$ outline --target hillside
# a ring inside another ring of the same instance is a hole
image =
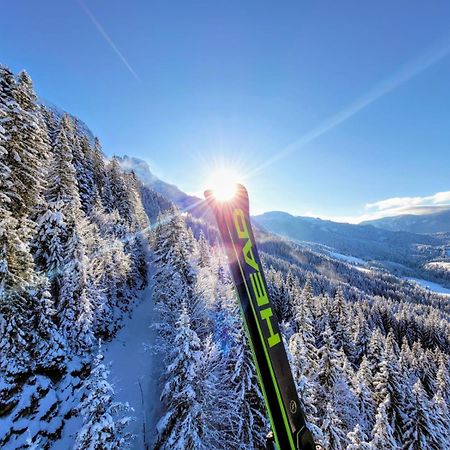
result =
[[[134,307],[139,291],[147,285],[148,219],[142,204],[139,183],[133,174],[123,174],[115,160],[107,161],[102,153],[100,144],[80,121],[68,115],[58,115],[38,102],[29,76],[24,71],[16,76],[6,67],[0,66],[0,447],[5,449],[28,448],[46,448],[64,436],[66,426],[77,416],[82,430],[77,436],[77,448],[87,448],[84,443],[99,440],[95,424],[126,420],[128,410],[126,405],[115,405],[113,387],[107,382],[107,369],[100,364],[99,342],[113,339],[126,317]],[[109,434],[113,446],[125,439],[126,432],[119,426]],[[103,396],[102,403],[94,401],[101,391]],[[92,404],[87,408],[85,398],[91,398]],[[70,448],[75,444],[73,435]]]
[[[442,233],[450,233],[450,208],[443,208],[445,209],[427,214],[415,214],[402,215],[391,217],[387,217],[375,220],[362,222],[360,225],[372,225],[378,228],[393,231],[403,231],[413,233],[427,234]]]
[[[386,230],[369,225],[358,225],[339,223],[306,217],[295,217],[287,213],[279,212],[269,212],[252,218],[256,224],[273,233],[290,238],[296,242],[316,246],[326,246],[322,249],[326,252],[336,252],[346,255],[355,257],[392,269],[393,264],[406,266],[411,269],[419,269],[428,261],[441,256],[448,241],[445,236],[433,236],[416,234],[407,232]]]

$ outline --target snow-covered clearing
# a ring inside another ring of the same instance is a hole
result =
[[[405,279],[412,282],[417,284],[424,288],[442,295],[449,296],[450,296],[450,289],[446,288],[442,286],[437,283],[431,282],[426,280],[409,277],[406,277]]]
[[[110,380],[113,384],[116,393],[115,400],[128,403],[134,410],[133,415],[136,419],[130,423],[130,431],[136,435],[132,448],[140,450],[150,448],[155,433],[155,413],[160,409],[155,405],[158,401],[158,393],[157,384],[159,376],[160,365],[156,363],[156,357],[147,347],[153,343],[154,331],[149,327],[154,321],[154,305],[151,292],[152,286],[150,281],[149,287],[143,291],[140,304],[135,307],[130,318],[126,319],[123,327],[112,342],[105,345],[104,355],[106,364],[110,364]]]
[[[368,263],[367,262],[359,258],[342,254],[335,252],[329,252],[329,255],[334,258],[340,260],[347,262],[351,264],[361,265],[365,265]]]
[[[425,266],[425,268],[430,269],[436,269],[441,270],[450,271],[450,262],[442,261],[436,261],[428,263]]]

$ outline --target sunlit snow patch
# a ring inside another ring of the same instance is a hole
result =
[[[409,277],[406,277],[405,279],[414,283],[415,283],[428,290],[442,295],[449,296],[450,296],[450,289],[446,288],[442,286],[437,283],[431,282],[426,280]]]

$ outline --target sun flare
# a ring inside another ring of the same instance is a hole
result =
[[[230,167],[225,168],[221,168],[213,171],[207,183],[207,188],[212,190],[215,198],[220,201],[226,201],[231,199],[235,195],[236,191],[237,184],[241,181],[238,171]]]

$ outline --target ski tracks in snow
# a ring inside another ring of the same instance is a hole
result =
[[[159,410],[159,390],[158,385],[161,366],[158,355],[148,348],[154,343],[156,333],[151,326],[155,321],[155,315],[152,291],[153,285],[151,272],[149,272],[149,285],[140,295],[141,300],[134,308],[130,317],[124,320],[123,326],[113,341],[104,344],[104,360],[111,370],[109,381],[113,384],[115,391],[115,400],[129,404],[134,410],[129,414],[135,418],[130,424],[129,431],[135,435],[131,448],[137,450],[146,450],[151,448],[155,435],[156,414]]]

